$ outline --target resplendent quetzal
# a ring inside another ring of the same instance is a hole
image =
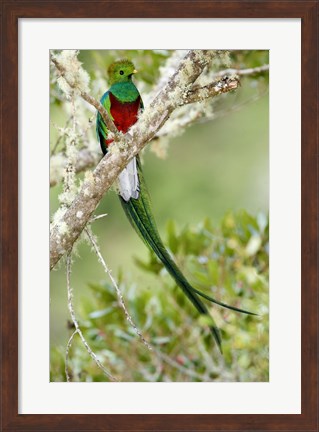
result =
[[[158,232],[151,208],[149,194],[143,176],[140,160],[138,156],[129,162],[127,166],[121,173],[118,178],[117,184],[120,201],[131,224],[147,246],[154,252],[178,285],[197,309],[199,313],[208,316],[211,323],[210,328],[220,350],[221,350],[221,338],[220,333],[213,319],[209,314],[207,308],[200,298],[204,298],[223,307],[247,314],[255,315],[255,314],[222,303],[192,287],[175,263],[171,255],[165,247]],[[140,94],[132,80],[132,76],[137,72],[132,62],[128,60],[119,60],[110,65],[108,72],[110,88],[101,98],[101,102],[109,114],[117,129],[125,134],[132,125],[137,122],[139,113],[143,110],[143,104]],[[96,127],[97,134],[104,156],[108,151],[108,146],[114,141],[108,138],[108,130],[100,114],[98,112]]]

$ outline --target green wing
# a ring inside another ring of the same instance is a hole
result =
[[[107,148],[105,144],[105,140],[107,140],[108,134],[109,132],[104,122],[100,113],[98,112],[97,116],[96,125],[96,132],[102,151],[104,155],[107,153]],[[110,111],[111,104],[109,95],[109,91],[105,92],[100,101],[103,106],[107,111],[113,121],[113,118]]]

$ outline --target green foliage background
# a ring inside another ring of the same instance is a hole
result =
[[[160,232],[186,275],[195,286],[227,303],[259,313],[260,317],[250,317],[211,305],[211,311],[222,331],[224,356],[219,354],[207,329],[166,272],[133,231],[123,213],[115,193],[109,192],[99,206],[97,213],[108,213],[107,217],[93,223],[93,231],[97,235],[103,255],[118,280],[130,313],[145,337],[155,346],[157,352],[149,352],[127,324],[123,312],[118,306],[115,292],[94,255],[86,243],[79,244],[73,265],[72,282],[76,312],[82,329],[89,343],[112,374],[125,381],[268,381],[268,113],[267,76],[243,78],[241,87],[237,92],[226,95],[214,103],[217,120],[187,128],[184,134],[171,140],[167,160],[158,159],[148,148],[143,155],[145,175],[153,201],[153,208]],[[156,80],[160,66],[170,52],[134,51],[121,52],[87,51],[80,53],[80,58],[92,79],[92,94],[99,98],[107,88],[106,70],[111,61],[125,56],[133,59],[140,74],[136,78],[136,83],[141,92],[147,92]],[[51,303],[50,307],[51,349],[51,381],[65,381],[64,363],[66,343],[72,331],[68,325],[65,267],[62,262],[56,271],[51,272]],[[106,381],[76,337],[70,352],[70,370],[75,381]],[[232,54],[233,67],[254,67],[268,62],[268,51],[245,51]],[[51,88],[51,122],[64,127],[68,114],[53,78]],[[51,214],[58,208],[60,185],[51,189]],[[51,147],[55,145],[58,135],[56,129],[51,127]],[[95,139],[93,129],[91,139]],[[88,111],[87,118],[93,115]]]

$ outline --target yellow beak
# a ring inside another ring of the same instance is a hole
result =
[[[138,72],[135,68],[132,73],[134,74]]]

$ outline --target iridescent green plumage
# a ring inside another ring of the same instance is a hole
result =
[[[118,184],[121,203],[132,226],[144,242],[156,255],[176,282],[196,308],[199,313],[209,317],[209,324],[216,343],[221,351],[221,337],[217,326],[200,297],[226,308],[239,312],[254,315],[253,313],[230,306],[216,300],[191,286],[175,263],[173,258],[165,247],[158,232],[151,208],[150,197],[144,179],[139,157],[135,157],[128,165],[119,176]],[[127,60],[113,63],[109,68],[110,88],[102,97],[101,102],[108,112],[118,129],[125,133],[137,120],[138,110],[144,108],[138,91],[131,79],[135,69],[133,64]],[[108,131],[99,113],[97,119],[97,132],[103,153],[107,153],[107,146],[113,141],[108,139]]]

